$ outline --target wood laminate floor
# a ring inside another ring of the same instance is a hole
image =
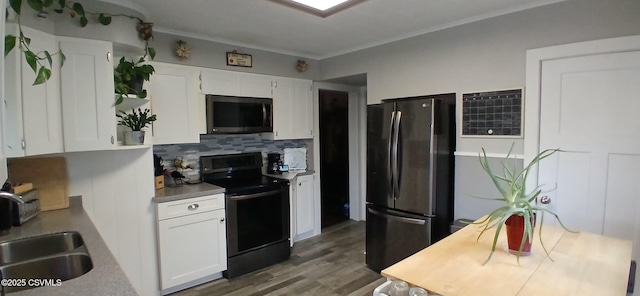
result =
[[[321,235],[296,243],[293,248],[290,260],[242,276],[232,280],[221,279],[172,294],[174,296],[186,296],[219,295],[240,296],[277,295],[299,295],[322,296],[326,295],[351,296],[371,296],[374,289],[386,281],[381,275],[367,268],[365,264],[365,222],[349,220],[324,229]]]

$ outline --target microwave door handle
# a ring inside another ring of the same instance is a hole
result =
[[[267,124],[267,111],[266,104],[263,103],[262,106],[263,121],[263,125],[266,126]]]

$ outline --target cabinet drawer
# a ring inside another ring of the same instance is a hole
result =
[[[214,195],[192,198],[157,204],[158,214],[158,219],[161,220],[178,217],[200,213],[225,208],[224,194],[218,194]]]

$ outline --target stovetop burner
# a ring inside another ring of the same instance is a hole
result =
[[[280,189],[287,180],[269,177],[262,175],[262,155],[259,151],[255,153],[247,153],[223,155],[203,156],[200,157],[200,164],[202,181],[222,187],[226,189],[226,193],[234,195],[268,191]]]

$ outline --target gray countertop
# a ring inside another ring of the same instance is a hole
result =
[[[81,235],[90,254],[93,264],[93,269],[80,277],[62,282],[59,287],[42,287],[11,293],[7,295],[138,295],[127,278],[82,207],[81,197],[70,197],[70,208],[59,210],[43,212],[23,225],[12,228],[10,234],[0,237],[0,242],[15,239],[50,233],[66,231],[78,231]]]
[[[296,176],[309,175],[313,174],[316,172],[312,170],[306,170],[304,171],[294,171],[284,172],[281,174],[271,174],[265,173],[264,175],[271,177],[283,179],[290,180],[294,179]]]
[[[178,200],[190,198],[217,194],[226,192],[224,188],[214,185],[206,183],[200,183],[191,185],[187,184],[177,187],[167,187],[160,189],[156,190],[155,196],[152,200],[157,203],[160,203]]]

